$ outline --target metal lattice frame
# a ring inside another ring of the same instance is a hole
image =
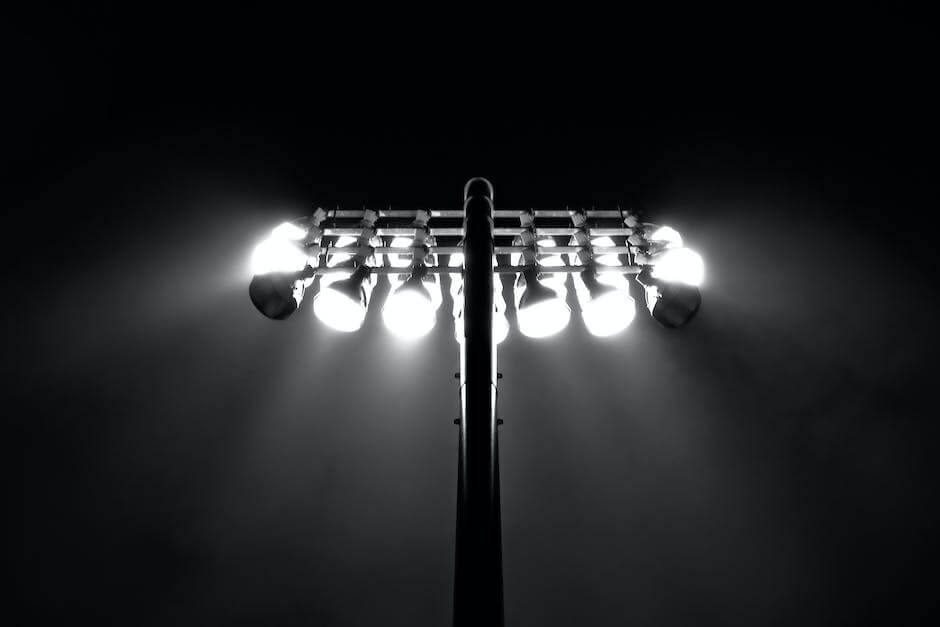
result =
[[[494,233],[497,264],[493,271],[498,274],[520,273],[532,265],[510,265],[507,256],[514,254],[556,255],[577,254],[582,263],[553,267],[538,266],[541,273],[577,273],[589,268],[582,260],[602,255],[619,255],[623,265],[596,265],[595,271],[635,275],[642,271],[646,258],[656,245],[645,238],[652,225],[641,223],[635,214],[618,209],[499,209],[494,211]],[[294,224],[310,230],[303,244],[309,256],[318,260],[314,268],[315,274],[349,271],[340,267],[328,267],[326,261],[332,254],[354,255],[362,260],[373,255],[409,255],[409,249],[389,246],[388,238],[401,237],[413,238],[422,255],[448,255],[462,253],[463,211],[455,209],[327,209],[318,208],[311,217],[295,220]],[[427,267],[429,273],[460,273],[462,268],[442,263]],[[558,237],[569,238],[579,245],[541,246],[538,241]],[[400,274],[403,269],[379,264],[370,269],[377,274]],[[607,236],[616,242],[616,246],[593,246],[592,238]],[[356,246],[335,246],[336,239],[343,236],[358,238]],[[381,238],[384,244],[363,250],[362,242]],[[522,226],[520,220],[528,215],[533,219],[531,227]],[[527,233],[536,235],[531,242],[522,239]]]

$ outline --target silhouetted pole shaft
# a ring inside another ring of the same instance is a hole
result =
[[[496,351],[493,335],[494,288],[493,259],[494,252],[492,188],[484,179],[472,179],[467,185],[465,192],[463,313],[464,321],[464,340],[461,345],[461,412],[459,428],[458,492],[456,538],[454,616],[454,627],[503,627],[503,609],[501,543],[496,405]]]

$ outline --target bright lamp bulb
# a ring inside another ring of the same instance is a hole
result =
[[[260,243],[253,251],[250,265],[252,275],[258,275],[273,272],[296,272],[304,269],[308,262],[308,256],[292,241],[284,238],[272,236]]]
[[[518,309],[517,316],[520,332],[531,338],[542,338],[551,336],[563,330],[568,324],[570,317],[570,308],[561,299],[555,298]]]
[[[582,317],[588,331],[594,336],[603,337],[614,335],[626,329],[632,321],[635,315],[635,305],[633,299],[624,290],[616,290],[604,294],[581,305]]]
[[[597,273],[596,269],[591,268],[574,276],[575,290],[582,313],[582,318],[589,333],[601,337],[611,336],[624,330],[629,326],[635,316],[635,304],[629,293],[629,284],[623,275],[616,273]]]
[[[316,316],[324,323],[335,330],[343,332],[352,332],[360,329],[365,319],[366,308],[360,300],[356,300],[330,287],[325,287],[315,297],[313,303],[313,309]]]
[[[346,253],[336,252],[344,248],[351,247],[359,241],[356,237],[348,236],[339,236],[333,245],[332,249],[333,251],[327,259],[327,267],[333,267],[348,263],[349,261],[353,259],[353,255]]]
[[[596,263],[603,266],[616,266],[620,265],[620,259],[618,255],[614,254],[607,254],[603,255],[599,255],[595,260]],[[613,247],[616,245],[612,238],[605,236],[592,239],[592,246],[601,247]]]
[[[294,224],[289,222],[285,222],[276,227],[272,231],[272,237],[279,239],[294,240],[294,241],[303,239],[307,234],[307,230]]]
[[[540,256],[539,265],[543,267],[561,267],[565,265],[563,258],[560,254],[541,254]],[[544,249],[551,248],[556,246],[555,240],[546,238],[538,241],[538,245]]]
[[[570,318],[570,310],[565,301],[565,288],[563,282],[553,281],[545,281],[538,279],[538,272],[534,267],[525,270],[517,280],[515,291],[515,297],[519,329],[524,335],[534,338],[543,338],[556,334],[567,326]]]
[[[425,335],[433,329],[436,321],[436,308],[429,295],[418,289],[399,289],[389,295],[381,313],[386,327],[397,336],[406,339],[416,339]]]
[[[313,307],[315,315],[329,327],[342,332],[351,332],[360,329],[365,319],[368,302],[368,296],[371,292],[370,269],[361,265],[350,275],[344,277],[340,274],[325,275],[321,278],[320,291],[314,298]]]
[[[406,268],[410,266],[412,258],[411,255],[389,254],[387,256],[389,266],[400,268]],[[390,245],[391,248],[410,249],[413,243],[413,239],[406,237],[395,237]]]
[[[666,244],[670,247],[681,247],[683,243],[681,236],[676,230],[668,226],[661,226],[654,231],[649,237],[650,241],[662,242]]]
[[[663,281],[684,283],[688,285],[697,286],[702,284],[704,277],[704,263],[700,255],[687,248],[673,248],[656,255],[653,259],[652,277]]]

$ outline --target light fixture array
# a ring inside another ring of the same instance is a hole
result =
[[[282,224],[254,249],[249,294],[257,308],[270,319],[285,319],[297,310],[307,292],[314,291],[313,312],[323,323],[337,331],[350,332],[362,327],[380,274],[388,277],[390,289],[380,312],[385,326],[397,336],[408,339],[421,338],[433,329],[443,298],[441,274],[449,274],[456,338],[462,340],[463,211],[450,209],[318,210],[308,217]],[[704,266],[700,255],[684,246],[680,234],[670,227],[641,222],[634,213],[618,210],[581,210],[499,209],[494,211],[494,273],[514,275],[513,292],[517,326],[523,335],[536,338],[552,336],[569,324],[568,275],[572,275],[573,292],[586,328],[593,336],[611,336],[626,330],[635,316],[635,304],[629,290],[628,276],[633,276],[643,289],[647,307],[655,321],[671,329],[687,323],[700,308]],[[495,281],[493,335],[498,343],[507,337],[510,329],[501,281]],[[566,245],[556,245],[556,238],[564,238]]]

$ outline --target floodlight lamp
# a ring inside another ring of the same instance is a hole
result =
[[[644,270],[641,274],[637,276],[637,280],[644,288],[647,307],[653,319],[666,328],[677,328],[686,324],[695,316],[701,305],[701,294],[698,287],[686,284],[666,282],[653,278],[648,270]]]
[[[414,268],[411,276],[389,295],[383,308],[382,315],[385,325],[393,334],[404,339],[416,339],[425,335],[432,330],[436,322],[436,310],[440,300],[434,298],[430,289],[425,283],[425,278],[428,274],[426,266],[421,265]],[[437,284],[430,287],[439,291]]]
[[[406,268],[410,266],[412,261],[412,254],[390,253],[386,255],[388,266],[399,268]],[[412,246],[414,242],[414,238],[398,236],[394,238],[390,244],[390,248],[396,248],[405,250],[409,250]],[[393,275],[389,275],[390,280]]]
[[[663,281],[681,283],[693,286],[700,286],[704,279],[704,262],[699,254],[687,248],[670,248],[651,257],[652,267],[652,277]]]
[[[294,272],[302,270],[308,263],[308,256],[300,242],[306,235],[307,231],[292,223],[285,222],[274,229],[269,237],[256,246],[251,256],[250,269],[253,276],[272,272]]]
[[[617,266],[621,265],[621,261],[619,255],[615,254],[604,254],[596,257],[594,261],[599,265],[606,266]],[[593,247],[613,247],[616,245],[612,238],[608,236],[604,236],[600,237],[592,238],[591,243]]]
[[[535,267],[525,270],[516,285],[516,296],[517,318],[520,331],[528,337],[541,338],[556,334],[567,326],[570,318],[570,309],[564,299],[564,285],[546,285],[538,280],[538,271]]]
[[[621,266],[621,261],[618,254],[602,254],[592,258],[593,263],[602,266]],[[617,245],[612,238],[608,236],[595,237],[590,239],[590,243],[591,247],[613,247]],[[580,263],[580,258],[579,253],[569,253],[567,256],[570,264],[574,265]],[[572,236],[569,241],[569,246],[578,246],[577,237]]]
[[[678,231],[668,226],[660,226],[654,230],[648,238],[651,241],[664,245],[668,248],[675,248],[682,247],[683,241],[681,236]]]
[[[348,265],[356,258],[356,245],[360,239],[356,237],[344,235],[337,238],[330,250],[330,254],[327,258],[327,267],[334,267]],[[348,248],[352,250],[349,252],[339,252]]]
[[[369,267],[361,265],[347,278],[336,280],[330,282],[321,280],[321,290],[314,298],[313,307],[315,315],[328,326],[338,331],[345,332],[350,332],[358,330],[364,322],[368,304],[368,295],[365,286],[366,280],[369,276],[371,271]]]
[[[545,238],[538,241],[538,245],[541,249],[538,264],[543,267],[563,267],[565,264],[561,254],[554,253],[546,253],[544,249],[548,249],[556,246],[556,241],[552,238]]]
[[[612,273],[597,274],[595,268],[587,268],[575,277],[575,285],[583,320],[588,331],[593,335],[603,337],[614,335],[626,329],[635,317],[635,304],[629,293],[627,281],[623,275]]]
[[[602,297],[617,291],[616,287],[607,283],[599,283],[597,270],[592,267],[588,267],[580,273],[579,278],[583,281],[589,296],[590,300],[596,300]]]
[[[523,231],[518,238],[514,241],[514,245],[526,246],[531,244],[538,247],[538,254],[531,257],[532,262],[537,261],[539,267],[543,268],[558,267],[562,267],[566,265],[562,255],[558,253],[549,252],[547,250],[557,246],[555,239],[550,237],[543,237],[537,240],[535,238],[535,234]],[[510,256],[510,264],[515,265],[525,264],[530,262],[524,261],[524,255],[520,253],[512,253]],[[551,282],[555,277],[555,275],[544,276],[541,280]]]
[[[260,312],[269,318],[276,320],[283,320],[290,316],[299,306],[304,296],[306,275],[302,272],[270,272],[263,274],[258,274],[253,277],[249,285],[249,295],[252,302]]]
[[[308,233],[307,229],[302,228],[296,224],[289,222],[285,222],[272,229],[272,236],[276,238],[297,241],[304,239]]]

